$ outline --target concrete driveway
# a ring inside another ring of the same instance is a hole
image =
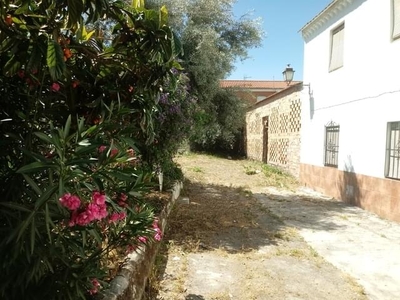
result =
[[[336,267],[352,276],[357,282],[363,286],[368,298],[375,300],[386,300],[400,299],[400,224],[382,219],[375,215],[357,207],[351,206],[339,201],[325,197],[318,193],[304,189],[295,192],[279,190],[271,187],[258,189],[253,191],[255,197],[273,213],[280,217],[285,224],[296,228],[307,243],[312,247],[325,259]]]

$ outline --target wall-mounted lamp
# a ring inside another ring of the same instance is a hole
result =
[[[290,64],[288,64],[285,70],[282,72],[284,80],[287,84],[289,86],[292,81],[294,76],[294,72],[295,72],[291,66],[290,68]],[[303,84],[303,86],[308,86],[309,90],[309,94],[310,96],[312,95],[311,86],[310,84]]]
[[[284,81],[288,84],[286,85],[290,85],[291,81],[293,80],[294,74],[295,71],[290,66],[290,64],[288,64],[286,68],[282,73],[284,78]]]

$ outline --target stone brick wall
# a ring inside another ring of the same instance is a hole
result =
[[[144,291],[157,254],[158,252],[160,243],[155,242],[145,246],[143,246],[127,256],[125,262],[122,266],[120,271],[112,281],[111,281],[109,289],[96,297],[96,300],[141,300],[143,297]],[[180,195],[181,190],[183,186],[181,182],[176,182],[171,191],[171,199],[170,201],[159,215],[159,226],[163,233],[165,232],[168,217],[176,201]]]
[[[302,85],[301,83],[284,90],[254,105],[246,114],[246,153],[248,158],[261,161],[280,167],[294,176],[299,177],[300,154],[301,138],[300,140],[301,118],[301,95]],[[264,141],[264,127],[266,127],[267,138],[267,142]],[[266,161],[264,155],[264,147],[268,155]]]

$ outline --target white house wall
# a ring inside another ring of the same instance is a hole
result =
[[[308,93],[308,86],[303,90],[303,99],[301,165],[302,179],[305,184],[354,203],[392,219],[400,220],[399,196],[400,192],[399,182],[385,178],[385,166],[387,123],[393,121],[400,121],[400,39],[391,40],[391,0],[347,0],[348,6],[334,14],[312,33],[305,34],[304,69],[304,84],[310,84],[311,97]],[[324,145],[325,125],[332,121],[340,125],[338,168],[324,167]],[[329,73],[331,31],[344,22],[344,62],[342,67]],[[368,178],[374,178],[379,186],[373,187],[361,184]],[[382,198],[385,190],[389,199],[384,203],[374,198]],[[353,174],[354,179],[349,179],[349,173]],[[368,193],[368,200],[362,200]]]

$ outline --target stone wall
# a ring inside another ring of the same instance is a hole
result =
[[[300,137],[301,121],[301,96],[302,84],[300,83],[284,90],[254,105],[246,114],[246,153],[248,158],[261,161],[280,167],[294,176],[299,177],[300,153],[301,141]]]
[[[95,299],[104,300],[141,300],[156,256],[158,252],[160,243],[154,243],[141,247],[134,252],[128,255],[118,275],[114,278],[110,284],[110,288],[97,298]],[[161,213],[159,217],[159,226],[163,233],[164,233],[167,223],[167,219],[176,200],[179,196],[183,186],[181,182],[177,182],[171,190],[171,200]]]

